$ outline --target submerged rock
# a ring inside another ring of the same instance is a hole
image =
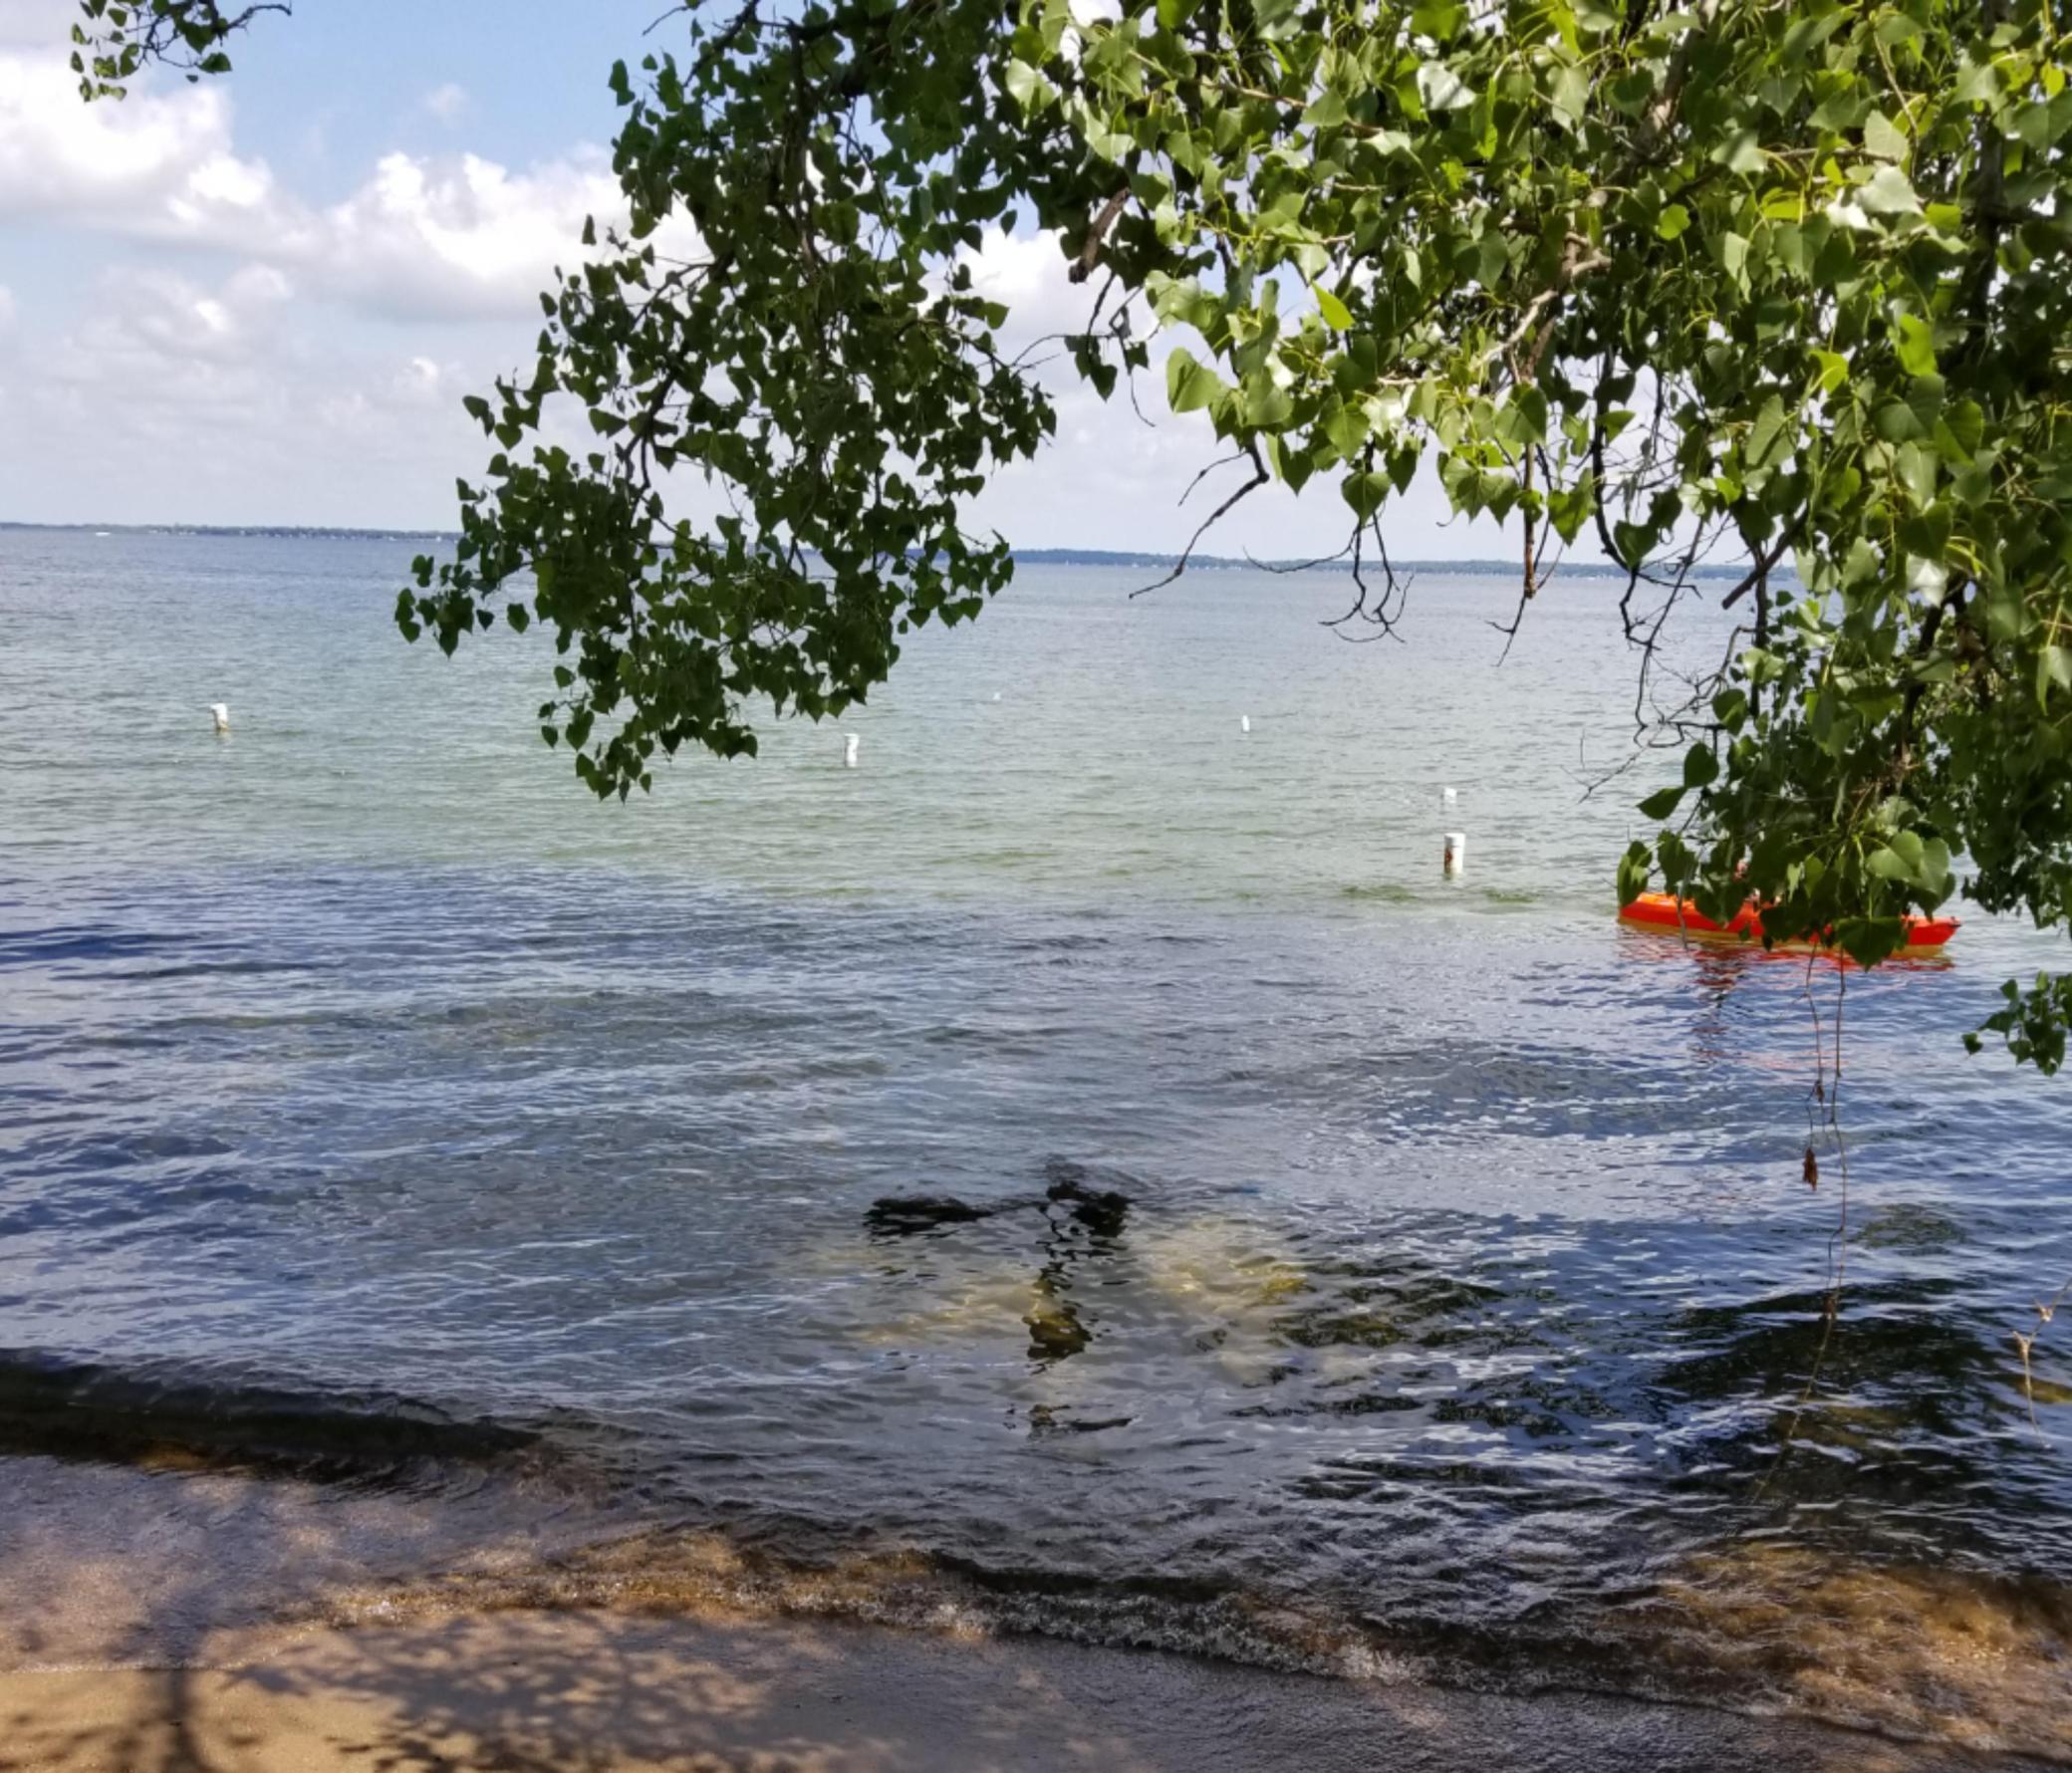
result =
[[[1069,1300],[1058,1297],[1049,1285],[1039,1285],[1039,1296],[1023,1320],[1030,1336],[1029,1353],[1032,1359],[1047,1361],[1064,1359],[1082,1352],[1092,1340],[1092,1333]]]
[[[977,1206],[948,1195],[882,1196],[865,1213],[866,1224],[871,1230],[896,1235],[911,1234],[943,1225],[972,1222],[985,1218],[995,1209]]]

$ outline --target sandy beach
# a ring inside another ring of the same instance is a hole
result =
[[[1572,1695],[1529,1698],[1285,1676],[1180,1657],[1088,1648],[1047,1641],[965,1641],[840,1625],[594,1613],[465,1615],[306,1636],[263,1649],[227,1641],[198,1667],[51,1668],[0,1674],[0,1773],[431,1773],[669,1770],[673,1773],[1019,1773],[1084,1768],[1116,1773],[1491,1769],[1850,1769],[1852,1773],[2032,1767],[2043,1763],[1905,1744],[1798,1721]]]

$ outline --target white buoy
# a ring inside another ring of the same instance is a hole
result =
[[[1241,716],[1241,731],[1245,733],[1249,733],[1251,729],[1251,722],[1248,714]]]
[[[858,767],[861,741],[860,734],[847,734],[845,760],[846,767],[853,768]]]
[[[1442,866],[1444,874],[1449,877],[1460,876],[1464,867],[1464,855],[1465,837],[1463,833],[1449,832],[1444,837]]]
[[[1442,805],[1454,805],[1457,800],[1457,790],[1451,786],[1444,786],[1442,790]]]
[[[1002,699],[1002,693],[996,690],[992,695],[991,700],[995,703],[999,703]]]
[[[229,709],[227,704],[219,702],[209,706],[214,732],[219,735],[229,734],[230,729]]]

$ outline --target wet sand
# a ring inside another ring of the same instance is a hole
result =
[[[958,1640],[830,1623],[650,1616],[601,1611],[450,1616],[352,1630],[324,1629],[269,1646],[227,1637],[189,1667],[49,1668],[0,1673],[0,1773],[542,1773],[664,1770],[678,1773],[1016,1773],[1085,1768],[1110,1773],[1329,1773],[1516,1769],[1849,1769],[1853,1773],[2038,1767],[2040,1762],[1899,1743],[1806,1722],[1576,1695],[1520,1697],[1290,1676],[1172,1656],[1030,1640]]]
[[[1565,1691],[1531,1696],[1431,1685],[1412,1663],[1373,1662],[1371,1677],[1321,1678],[1230,1660],[1080,1644],[1003,1629],[964,1593],[894,1561],[793,1572],[758,1564],[708,1536],[646,1535],[569,1548],[598,1525],[580,1510],[532,1518],[501,1488],[439,1500],[312,1486],[293,1479],[19,1458],[0,1461],[0,1773],[469,1773],[665,1768],[773,1773],[1112,1769],[1117,1773],[1472,1769],[1962,1769],[2070,1766],[2055,1628],[2009,1602],[1980,1617],[1918,1605],[1881,1582],[1782,1585],[1772,1560],[1744,1560],[1777,1599],[1719,1622],[1752,1654],[1787,1629],[1821,1653],[1776,1692],[1803,1707],[1775,1716]],[[1934,1747],[1812,1721],[1813,1715],[1919,1721]],[[1674,1633],[1657,1643],[1655,1693],[1681,1694]],[[1984,1738],[2058,1758],[2032,1761],[1978,1750]]]

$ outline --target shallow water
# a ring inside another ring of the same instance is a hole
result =
[[[1436,575],[1414,588],[1408,645],[1347,646],[1321,628],[1345,582],[1209,573],[1133,603],[1127,575],[1033,570],[972,630],[916,636],[893,688],[837,728],[777,725],[756,763],[678,762],[646,805],[597,807],[532,733],[547,648],[499,635],[452,663],[396,639],[387,618],[410,544],[0,533],[0,1446],[1,1555],[48,1574],[122,1507],[187,1519],[227,1470],[290,1473],[258,1532],[217,1532],[209,1606],[262,1613],[318,1600],[293,1548],[339,1529],[322,1603],[349,1612],[455,1578],[561,1596],[704,1594],[1203,1647],[1284,1665],[1784,1697],[1832,1716],[2072,1750],[2072,1420],[2064,1326],[2037,1345],[2033,1417],[2011,1334],[2072,1267],[2067,1091],[1958,1046],[2005,976],[2057,962],[2060,944],[1970,910],[1947,965],[1850,976],[1846,989],[1847,1280],[1831,1331],[1823,1313],[1844,1165],[1820,1133],[1821,1188],[1802,1181],[1814,1070],[1808,981],[1832,1014],[1834,971],[1619,929],[1608,883],[1650,771],[1583,802],[1581,785],[1620,760],[1634,681],[1601,585],[1551,586],[1500,667],[1504,586]],[[1439,835],[1469,833],[1467,875],[1439,878]]]

